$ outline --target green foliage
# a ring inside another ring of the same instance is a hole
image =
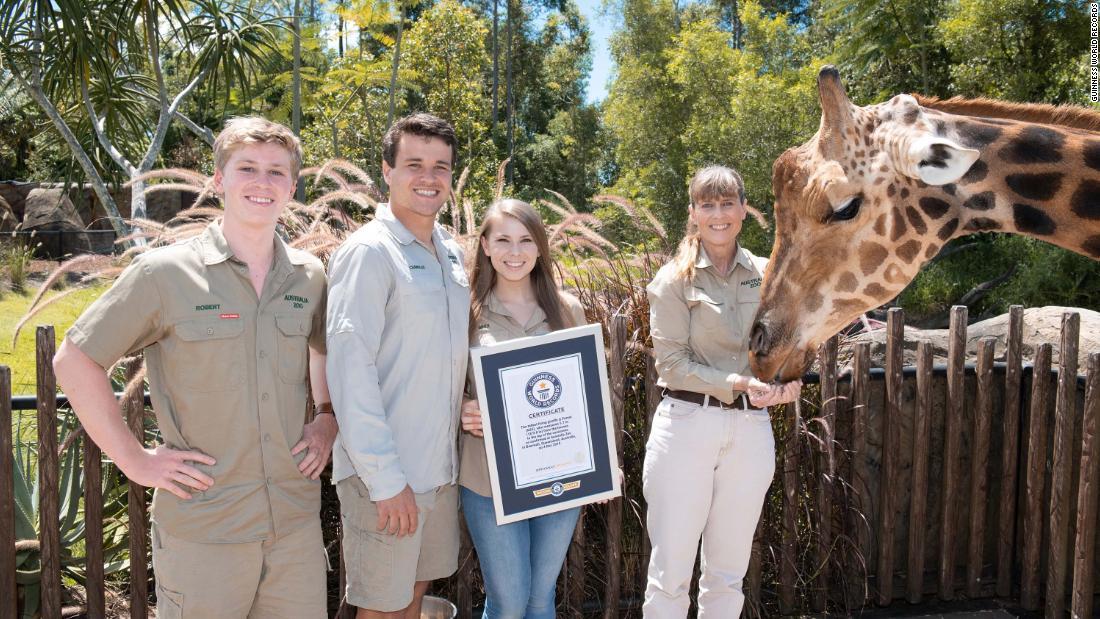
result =
[[[1086,4],[1080,2],[1017,0],[959,0],[949,5],[948,13],[938,27],[943,41],[953,58],[950,73],[959,94],[966,96],[980,95],[1017,101],[1062,103],[1066,102],[1087,103],[1086,75],[1089,24]]]
[[[771,164],[783,150],[810,137],[816,128],[817,118],[813,59],[807,41],[782,15],[769,18],[758,3],[743,3],[740,11],[744,46],[739,50],[730,45],[730,33],[706,13],[685,21],[678,32],[665,27],[666,41],[656,40],[651,30],[661,5],[642,0],[629,3],[639,12],[637,32],[622,33],[616,41],[623,64],[607,107],[607,122],[618,141],[617,156],[623,171],[614,190],[654,209],[672,230],[682,230],[686,216],[686,182],[695,169],[714,162],[738,168],[746,181],[746,195],[751,203],[771,210]],[[755,251],[766,255],[771,244],[770,236],[749,234],[744,241]],[[637,48],[660,45],[651,51]]]
[[[17,293],[23,293],[26,282],[28,269],[33,259],[36,246],[25,244],[17,238],[6,241],[0,241],[0,294],[3,290],[2,286],[5,279],[9,289]]]
[[[1100,309],[1100,263],[1049,244],[1027,237],[999,234],[979,234],[956,240],[943,251],[944,255],[928,264],[902,294],[899,300],[915,320],[933,324],[944,323],[950,306],[976,287],[1005,274],[1011,274],[1005,282],[969,304],[972,318],[988,318],[1006,312],[1011,304],[1022,304],[1029,307],[1054,306],[1071,306]]]
[[[937,33],[937,25],[947,9],[944,0],[896,0],[889,2],[878,2],[871,0],[827,0],[820,5],[819,19],[814,23],[812,36],[825,55],[829,55],[839,67],[853,100],[862,104],[877,102],[903,92],[921,92],[928,95],[947,94],[950,90],[947,52]]]
[[[416,80],[424,92],[428,108],[454,125],[461,144],[468,149],[470,143],[480,140],[487,130],[481,110],[481,78],[487,67],[490,59],[483,43],[488,27],[484,20],[455,0],[443,0],[423,14],[407,34],[407,58],[409,67],[417,75]],[[469,158],[473,153],[467,152]]]

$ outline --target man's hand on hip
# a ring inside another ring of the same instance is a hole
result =
[[[127,465],[123,471],[130,480],[146,487],[160,488],[168,491],[181,499],[187,500],[192,497],[187,490],[191,489],[205,491],[214,484],[214,479],[186,463],[197,462],[208,465],[214,465],[216,459],[196,451],[186,451],[174,450],[162,444],[153,449],[142,449],[138,460],[132,465]]]

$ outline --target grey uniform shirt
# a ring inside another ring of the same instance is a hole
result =
[[[340,429],[334,448],[334,483],[357,473],[375,501],[391,498],[408,485],[419,494],[456,481],[457,467],[456,432],[467,365],[470,292],[459,245],[438,223],[431,234],[436,256],[394,217],[387,205],[379,205],[375,219],[351,235],[331,258],[327,334],[328,347],[327,370],[330,392]]]

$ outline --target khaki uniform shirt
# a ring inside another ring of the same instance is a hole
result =
[[[189,463],[214,478],[215,485],[185,501],[158,488],[151,512],[155,523],[173,536],[204,543],[236,543],[278,537],[317,519],[320,503],[319,482],[304,477],[296,468],[304,453],[292,458],[290,448],[301,439],[307,403],[308,346],[323,352],[326,294],[324,268],[318,259],[275,238],[274,259],[259,299],[252,286],[247,265],[235,258],[217,223],[213,223],[198,237],[139,255],[112,287],[88,308],[67,333],[68,339],[98,364],[108,369],[121,357],[144,349],[151,396],[162,440],[169,448],[200,451],[216,459],[215,466]]]
[[[733,390],[733,374],[750,375],[748,349],[751,325],[760,302],[761,283],[768,259],[757,257],[738,246],[730,274],[721,275],[701,247],[696,264],[694,282],[677,276],[674,264],[668,263],[662,267],[647,288],[650,307],[650,323],[659,385],[674,390],[686,390],[712,396],[728,404],[742,394]]]
[[[494,293],[490,292],[482,311],[477,329],[471,340],[472,347],[489,345],[517,338],[541,335],[551,332],[546,315],[541,307],[537,307],[531,317],[522,325],[516,321]],[[461,463],[458,483],[479,495],[488,497],[492,494],[484,439],[462,431],[461,440]],[[587,323],[583,308],[578,299],[566,293],[561,293],[563,309],[572,326],[580,326]],[[472,374],[468,377],[471,394],[476,390],[476,384]]]
[[[460,245],[438,224],[431,235],[435,256],[384,205],[378,207],[375,219],[351,235],[331,258],[327,372],[329,386],[340,429],[334,449],[334,483],[357,473],[374,502],[393,497],[407,485],[419,494],[455,482],[457,470],[457,432],[467,364],[470,294]]]

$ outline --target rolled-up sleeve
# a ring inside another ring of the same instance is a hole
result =
[[[371,500],[377,501],[391,498],[403,490],[407,483],[382,398],[377,363],[382,333],[386,325],[386,308],[395,286],[390,262],[380,250],[364,243],[343,246],[331,259],[327,313],[327,359],[326,368],[330,391],[340,430],[339,438],[356,472],[369,490]]]
[[[157,279],[153,271],[151,261],[139,255],[121,274],[108,291],[99,297],[78,319],[68,330],[66,337],[85,354],[103,368],[109,369],[124,355],[133,354],[160,339],[164,334],[162,302]]]
[[[670,389],[691,391],[713,396],[728,402],[733,397],[734,377],[731,373],[698,361],[693,354],[690,342],[691,328],[691,311],[684,293],[682,282],[675,278],[667,277],[664,270],[646,287],[650,308],[650,324],[655,356],[655,366],[661,381]]]

